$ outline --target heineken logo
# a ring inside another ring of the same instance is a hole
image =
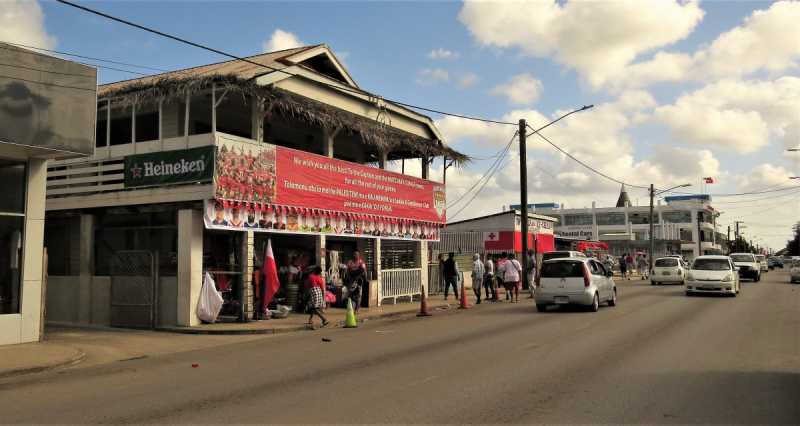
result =
[[[184,158],[180,160],[182,161],[172,164],[161,161],[160,163],[148,162],[143,163],[143,168],[139,167],[138,163],[135,163],[133,167],[129,169],[133,174],[133,178],[138,178],[142,177],[141,171],[144,170],[144,177],[161,176],[195,172],[201,172],[205,170],[205,162],[202,160],[191,161],[187,162]]]
[[[126,156],[124,160],[124,167],[125,187],[132,187],[150,185],[158,185],[197,181],[195,182],[212,180],[214,171],[213,162],[215,149],[214,145],[197,148],[158,152]]]

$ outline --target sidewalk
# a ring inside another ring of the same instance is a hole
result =
[[[83,361],[86,355],[82,350],[72,347],[60,344],[48,342],[30,343],[4,346],[0,346],[0,378],[4,378],[33,373],[48,371],[73,365]]]
[[[275,334],[307,330],[311,327],[308,323],[309,314],[292,312],[286,319],[270,319],[259,322],[239,323],[225,323],[205,324],[193,327],[174,326],[170,327],[157,327],[156,331],[187,334],[230,335]],[[356,317],[358,322],[415,314],[420,310],[419,300],[415,298],[414,302],[400,301],[395,305],[385,304],[379,307],[361,308],[359,313]],[[331,308],[325,310],[324,315],[329,321],[328,327],[339,327],[345,324],[347,310],[343,308]],[[446,302],[442,295],[428,296],[428,311],[445,308],[449,304],[451,308],[459,307],[459,301],[450,296]],[[314,316],[314,327],[320,328],[321,324],[319,317]],[[475,296],[470,292],[468,299],[472,305],[475,301]]]

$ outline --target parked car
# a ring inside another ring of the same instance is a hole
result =
[[[670,283],[671,284],[684,284],[686,269],[681,259],[673,257],[664,257],[656,260],[651,271],[650,277],[651,285]]]
[[[775,268],[776,267],[783,269],[784,263],[783,259],[777,256],[772,256],[771,259]]]
[[[572,258],[576,257],[579,258],[584,258],[588,257],[583,253],[578,251],[568,251],[564,250],[562,251],[555,251],[547,252],[542,255],[542,262],[553,259],[560,258]]]
[[[730,255],[731,260],[732,260],[737,268],[739,277],[746,279],[751,279],[755,282],[759,282],[761,279],[761,273],[760,264],[753,253],[735,253]]]
[[[767,262],[768,270],[774,270],[775,267],[773,262],[771,258],[767,258],[766,260]]]
[[[537,278],[535,294],[535,300],[538,311],[543,312],[551,305],[573,304],[589,306],[591,311],[596,312],[600,303],[607,302],[609,306],[615,306],[617,301],[617,293],[616,286],[612,278],[613,272],[606,269],[604,265],[595,259],[583,257],[569,257],[549,260],[542,262],[541,271]]]
[[[740,281],[736,266],[729,256],[707,255],[697,257],[693,262],[686,276],[685,283],[687,296],[702,293],[718,293],[729,294],[735,297],[740,289]]]
[[[760,265],[760,269],[762,273],[764,272],[768,272],[769,270],[768,264],[765,256],[756,254],[755,256]]]
[[[800,283],[800,259],[794,259],[791,264],[790,275],[791,284],[792,283]]]

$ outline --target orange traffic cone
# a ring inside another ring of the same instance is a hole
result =
[[[464,282],[462,280],[461,286],[461,290],[460,305],[458,309],[469,309],[470,307],[468,303]]]
[[[498,288],[496,278],[493,283],[493,289],[494,289],[493,293],[492,302],[502,302],[502,301],[499,297],[499,290]]]
[[[433,315],[428,312],[427,303],[427,296],[425,287],[421,283],[421,307],[420,312],[416,315],[419,316],[431,316]]]

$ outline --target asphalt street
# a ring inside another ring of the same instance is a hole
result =
[[[618,281],[618,306],[602,306],[597,314],[560,306],[538,314],[532,302],[483,304],[468,310],[436,311],[431,318],[410,317],[359,324],[359,329],[327,329],[259,338],[215,347],[0,380],[0,423],[124,423],[235,424],[239,423],[350,424],[578,423],[657,424],[796,424],[800,423],[800,285],[789,285],[788,271],[769,272],[759,284],[744,280],[739,297],[686,297],[679,286],[652,286],[645,280]]]

